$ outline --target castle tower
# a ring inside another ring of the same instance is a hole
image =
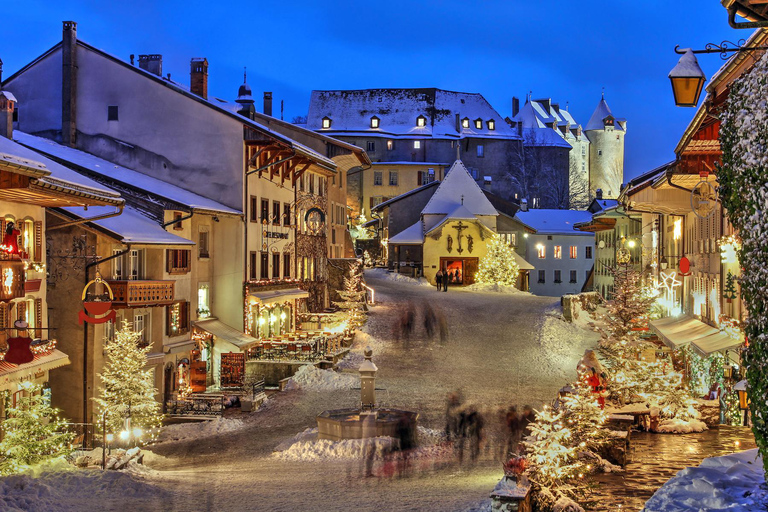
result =
[[[623,180],[624,158],[624,138],[626,131],[626,119],[615,118],[603,96],[597,106],[584,130],[585,134],[590,141],[589,152],[589,187],[591,199],[595,197],[595,190],[602,189],[604,199],[614,199],[618,197]]]
[[[244,81],[238,90],[238,96],[235,101],[239,106],[237,113],[242,115],[250,119],[255,119],[255,111],[254,100],[252,95],[252,91],[246,80],[246,74],[244,69]]]

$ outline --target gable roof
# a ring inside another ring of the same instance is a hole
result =
[[[583,235],[592,236],[592,233],[587,233],[575,230],[574,225],[578,223],[586,222],[592,220],[592,215],[590,211],[576,210],[542,209],[532,209],[524,212],[520,211],[516,214],[515,218],[526,225],[536,230],[536,234],[554,234]]]
[[[118,165],[85,152],[59,144],[53,141],[21,132],[15,131],[15,138],[24,145],[52,158],[66,162],[105,179],[119,182],[130,187],[134,187],[196,210],[239,215],[239,211],[228,207],[217,202],[140,172],[127,168]]]
[[[422,215],[429,214],[442,214],[446,215],[454,211],[459,206],[463,205],[467,211],[474,215],[499,215],[496,210],[472,177],[461,160],[456,160],[422,211]]]
[[[585,128],[585,131],[594,130],[604,130],[604,125],[603,120],[609,116],[614,117],[603,96],[598,104]],[[615,127],[616,130],[622,130],[621,126],[617,123]]]
[[[449,91],[435,88],[335,90],[314,90],[311,94],[307,123],[307,127],[318,132],[349,135],[356,134],[376,135],[403,138],[429,138],[456,139],[471,137],[519,140],[518,136],[481,94]],[[469,119],[469,126],[465,128],[460,124],[458,132],[455,117],[457,113],[461,120]],[[370,118],[374,116],[379,118],[379,128],[371,128]],[[322,129],[322,120],[326,117],[331,120],[331,128]],[[426,117],[425,126],[416,126],[419,116]],[[482,121],[481,129],[474,126],[477,119]],[[494,120],[494,129],[490,129],[487,123]]]
[[[388,243],[391,244],[420,244],[424,242],[424,236],[422,223],[420,219],[419,221],[393,236],[389,238]]]
[[[422,191],[430,188],[439,186],[440,182],[437,180],[426,184],[394,197],[375,206],[370,211],[378,211],[412,195],[418,193]]]
[[[551,128],[531,128],[527,129],[523,129],[523,135],[526,146],[537,147],[561,147],[571,149],[572,145],[568,142],[557,132]]]

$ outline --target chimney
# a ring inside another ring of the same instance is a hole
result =
[[[551,99],[550,98],[546,98],[548,99],[534,100],[542,104],[543,107],[548,114],[550,110]]]
[[[263,113],[268,116],[272,116],[272,92],[265,91],[263,97]]]
[[[76,55],[77,37],[77,23],[72,21],[63,21],[62,50],[62,143],[67,146],[76,147],[76,119],[77,63]]]
[[[2,75],[3,63],[2,59],[0,59],[0,85],[2,82]]]
[[[528,210],[528,203],[526,198],[522,198],[520,202],[520,211],[525,212],[529,211]]]
[[[552,108],[559,116],[560,110],[560,108],[558,103],[552,103]]]
[[[149,55],[139,55],[139,67],[144,70],[149,72],[159,77],[162,77],[162,55],[158,54],[151,54]]]
[[[206,58],[192,58],[191,61],[190,86],[191,92],[207,100],[208,84],[208,62]]]
[[[0,90],[0,136],[5,137],[9,139],[13,139],[13,117],[14,107],[16,103],[16,98],[8,91]]]
[[[134,54],[130,54],[130,63],[133,67],[134,63],[135,56]]]
[[[520,103],[519,98],[513,96],[512,101],[512,117],[514,118],[519,113],[520,107]]]
[[[596,198],[598,200],[602,200],[603,198],[603,193],[602,189],[598,188],[595,192]]]

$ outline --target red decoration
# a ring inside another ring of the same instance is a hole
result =
[[[679,275],[684,276],[690,275],[690,262],[687,257],[682,257],[679,262],[679,269],[680,271]]]
[[[12,255],[20,255],[18,244],[18,236],[20,235],[20,231],[17,229],[15,229],[13,222],[9,222],[6,229],[6,233],[4,234],[3,239],[2,247],[5,252]]]
[[[5,353],[4,360],[6,362],[19,365],[30,362],[34,360],[34,356],[30,348],[32,339],[28,337],[13,337],[7,339],[9,350]]]
[[[102,280],[101,276],[97,273],[96,278],[86,284],[83,290],[82,297],[84,307],[84,311],[80,311],[78,315],[79,324],[87,323],[98,324],[105,323],[108,321],[115,321],[116,317],[116,313],[112,308],[112,301],[114,297],[113,293],[109,284]],[[90,301],[86,300],[88,288],[93,284],[97,284],[102,283],[106,288],[108,294],[109,300],[94,300]]]

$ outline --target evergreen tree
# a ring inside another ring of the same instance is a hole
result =
[[[616,340],[622,339],[629,334],[638,321],[647,320],[651,309],[656,299],[656,295],[642,282],[642,273],[634,269],[629,263],[607,268],[614,280],[614,292],[612,298],[605,303],[608,313],[604,318],[611,336]]]
[[[365,290],[362,283],[362,276],[361,263],[358,261],[350,267],[349,276],[344,278],[344,289],[338,291],[341,300],[333,302],[343,313],[346,317],[346,319],[351,321],[360,319],[364,315],[365,299]]]
[[[730,269],[727,274],[726,279],[725,286],[723,292],[723,297],[727,299],[728,303],[737,297],[737,290],[735,286],[735,278]]]
[[[51,407],[49,398],[41,393],[42,387],[25,381],[19,386],[24,392],[15,406],[6,408],[6,417],[1,426],[3,438],[0,444],[0,475],[8,475],[22,471],[28,466],[70,453],[69,445],[73,437],[71,433],[65,432],[65,422],[58,417],[58,410]]]
[[[574,385],[574,392],[565,396],[561,399],[564,412],[564,419],[572,433],[572,444],[586,450],[595,450],[609,440],[609,432],[604,426],[608,416],[604,409],[600,408],[596,395],[586,383],[580,382]]]
[[[488,241],[486,246],[487,250],[486,254],[480,261],[478,270],[474,279],[479,283],[512,286],[516,285],[519,272],[519,268],[514,255],[514,249],[509,245],[498,235],[493,235]]]
[[[140,334],[133,331],[129,322],[124,322],[122,329],[116,332],[114,340],[106,344],[106,363],[102,372],[99,376],[102,384],[99,389],[100,396],[94,399],[100,407],[100,414],[106,413],[107,433],[118,433],[123,430],[126,417],[131,417],[131,429],[139,428],[146,432],[161,425],[162,417],[159,405],[155,399],[156,389],[153,385],[153,369],[145,369],[147,355],[151,347],[140,347]]]

